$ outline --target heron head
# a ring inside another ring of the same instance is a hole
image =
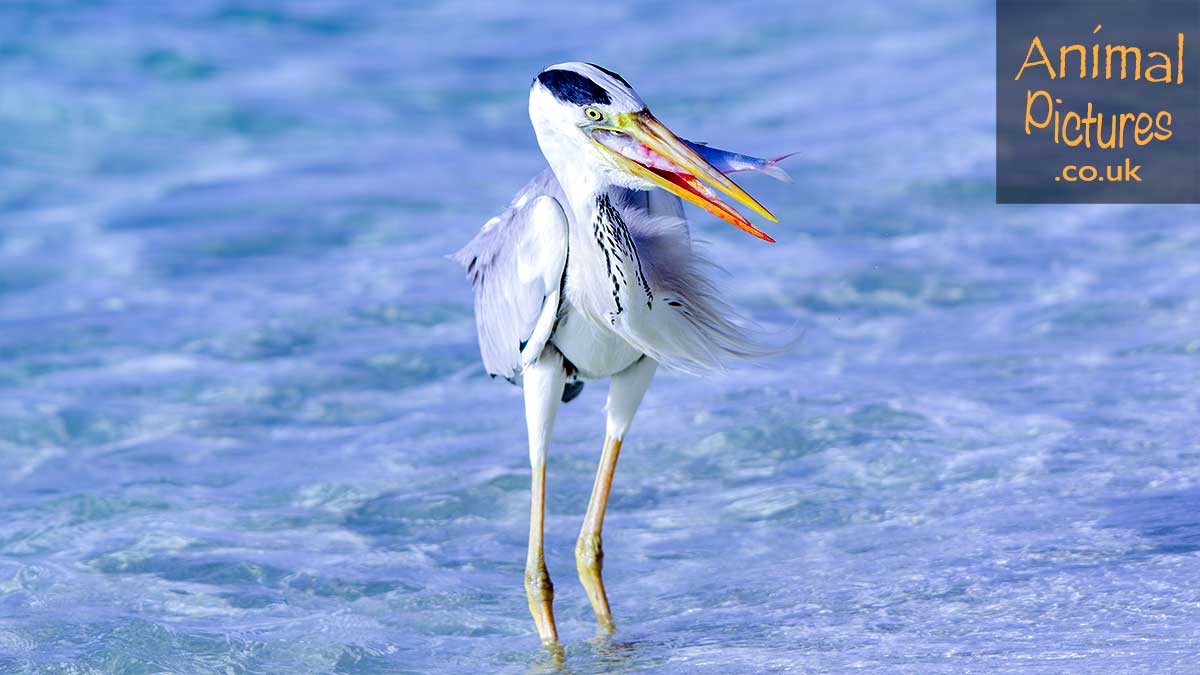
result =
[[[633,189],[647,190],[658,187],[699,206],[739,228],[764,240],[773,241],[717,196],[714,188],[773,222],[778,220],[739,186],[710,164],[654,117],[639,96],[620,75],[589,63],[571,62],[554,65],[541,72],[533,82],[530,93],[529,112],[542,151],[561,178],[564,167],[591,172],[605,182]]]

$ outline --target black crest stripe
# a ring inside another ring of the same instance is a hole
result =
[[[611,102],[611,98],[606,90],[588,78],[576,72],[556,69],[545,71],[538,75],[538,80],[543,85],[559,100],[578,105],[607,104]]]
[[[632,88],[630,84],[619,74],[593,63],[588,63],[593,67],[603,72],[612,77],[626,86]]]

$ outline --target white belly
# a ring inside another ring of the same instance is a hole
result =
[[[618,334],[607,328],[596,324],[585,315],[568,304],[567,309],[550,340],[558,349],[579,371],[581,376],[588,379],[596,379],[608,377],[629,367],[644,355]]]

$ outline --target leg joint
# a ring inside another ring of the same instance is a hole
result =
[[[575,550],[577,565],[589,569],[598,574],[602,568],[603,554],[601,537],[599,533],[581,534],[577,541]]]
[[[530,597],[548,600],[552,600],[554,593],[554,587],[547,570],[543,564],[533,568],[527,568],[525,574],[525,586],[527,593]]]

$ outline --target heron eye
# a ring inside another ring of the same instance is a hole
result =
[[[593,121],[598,121],[603,118],[603,114],[599,111],[593,108],[585,108],[585,114],[587,118]]]

